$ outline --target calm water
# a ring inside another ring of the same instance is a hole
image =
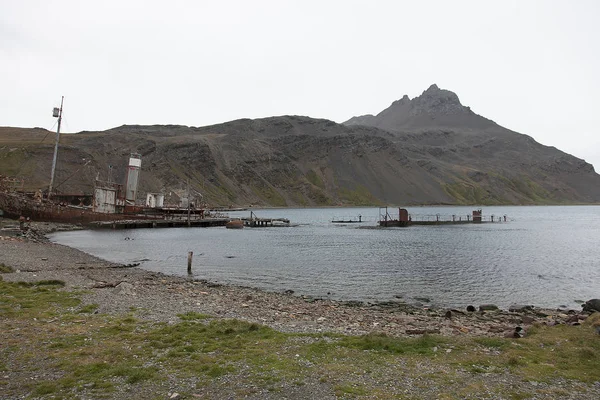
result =
[[[410,303],[417,297],[429,298],[433,304],[459,307],[471,304],[494,303],[504,307],[517,303],[548,307],[563,305],[580,308],[576,301],[600,297],[600,206],[544,207],[484,207],[484,215],[507,215],[509,223],[377,229],[364,229],[357,226],[375,226],[379,213],[377,208],[254,210],[259,217],[286,217],[299,226],[284,228],[262,228],[235,230],[220,228],[182,228],[111,231],[79,231],[54,234],[51,239],[110,261],[124,263],[141,262],[142,268],[176,275],[186,275],[188,250],[194,252],[194,272],[196,278],[278,291],[292,289],[298,294],[346,300],[385,301],[401,296]],[[413,207],[408,210],[413,215],[467,215],[474,207]],[[357,217],[360,213],[367,222],[360,224],[337,225],[330,222],[333,217]],[[232,216],[249,216],[249,211],[228,214]]]

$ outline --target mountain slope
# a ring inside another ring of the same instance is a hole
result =
[[[502,202],[516,203],[527,202],[519,193],[536,202],[559,202],[564,201],[587,202],[598,202],[598,176],[591,165],[552,147],[541,145],[530,137],[506,129],[492,121],[476,114],[461,104],[456,94],[447,90],[440,89],[434,84],[420,96],[412,100],[405,96],[375,116],[367,115],[352,118],[343,123],[348,126],[370,126],[394,132],[399,139],[408,136],[420,143],[423,149],[431,155],[431,163],[446,170],[453,178],[446,177],[445,188],[454,198],[470,201],[492,197]]]
[[[600,202],[600,175],[596,174],[590,164],[551,147],[541,145],[529,137],[508,130],[462,106],[454,93],[433,86],[412,101],[406,96],[375,116],[354,117],[343,125],[327,120],[296,116],[284,116],[252,120],[244,119],[206,127],[165,126],[124,126],[101,132],[84,132],[62,136],[56,178],[58,191],[91,193],[95,177],[123,182],[128,154],[136,152],[142,155],[139,195],[142,199],[146,192],[165,192],[167,201],[175,203],[186,190],[188,180],[193,191],[202,194],[204,201],[212,205],[259,205],[282,206],[410,204],[551,204]],[[53,146],[53,133],[40,129],[0,128],[0,175],[24,177],[28,189],[42,188],[48,185]]]

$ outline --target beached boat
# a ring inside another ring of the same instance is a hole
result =
[[[234,220],[231,220],[224,226],[228,229],[243,229],[244,227],[244,223],[242,220],[238,219]]]

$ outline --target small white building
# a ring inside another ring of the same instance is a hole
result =
[[[146,201],[145,205],[147,206],[145,207],[158,208],[162,208],[164,204],[164,194],[160,193],[147,193]]]

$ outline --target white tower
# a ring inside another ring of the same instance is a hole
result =
[[[137,190],[138,183],[139,173],[141,166],[141,155],[136,153],[131,153],[129,160],[126,185],[126,202],[130,205],[135,205]]]

